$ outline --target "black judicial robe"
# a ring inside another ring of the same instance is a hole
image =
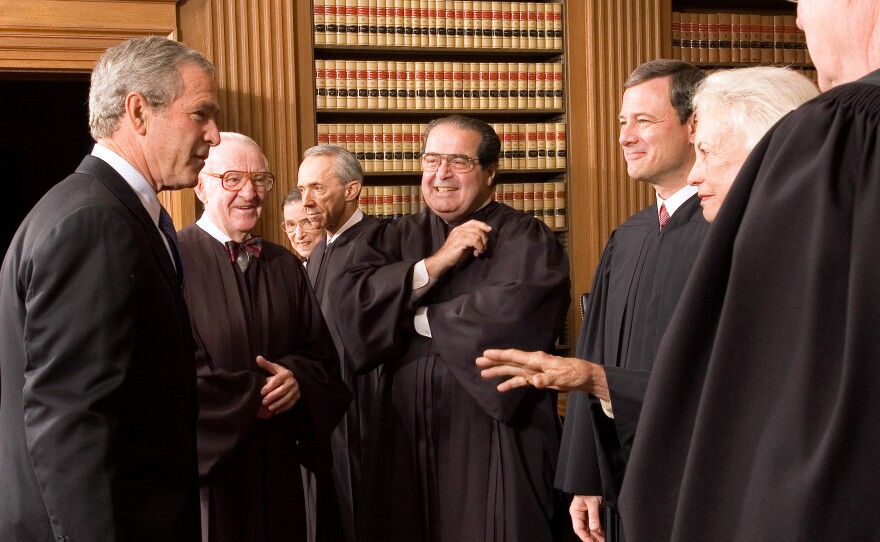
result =
[[[615,417],[611,419],[604,414],[598,401],[581,392],[570,393],[556,481],[557,488],[576,495],[604,495],[608,503],[615,506],[658,344],[678,302],[709,226],[703,217],[699,199],[695,194],[679,207],[661,232],[659,228],[657,205],[651,205],[629,218],[610,237],[596,271],[575,357],[604,364]]]
[[[378,383],[378,369],[362,375],[355,374],[354,367],[337,327],[346,325],[349,313],[358,308],[347,305],[339,308],[340,316],[337,320],[328,297],[328,290],[335,288],[335,281],[342,271],[347,256],[354,243],[369,226],[378,222],[376,218],[365,214],[362,219],[344,232],[327,247],[326,234],[313,249],[307,271],[341,362],[340,375],[354,396],[346,414],[333,432],[331,439],[334,465],[332,473],[336,496],[339,500],[339,508],[342,531],[337,536],[349,541],[354,541],[354,497],[359,493],[363,467],[363,447],[368,427],[369,417]]]
[[[207,498],[209,541],[249,542],[306,540],[305,515],[300,463],[325,476],[330,466],[329,437],[344,412],[351,397],[339,376],[339,368],[330,337],[300,262],[287,249],[264,240],[261,258],[252,260],[245,274],[229,258],[224,246],[195,224],[179,232],[180,250],[185,272],[184,292],[188,303],[197,347],[198,395],[199,401],[198,444],[203,506]],[[267,374],[254,361],[258,354],[293,371],[302,395],[292,409],[266,420],[256,418]]]
[[[876,392],[880,376],[880,252],[877,237],[880,227],[880,91],[880,73],[875,72],[866,80],[837,87],[810,101],[780,121],[756,147],[744,165],[712,227],[690,283],[660,348],[621,500],[626,531],[636,540],[877,540],[880,501],[880,395]]]
[[[361,372],[381,367],[379,395],[369,441],[362,502],[358,513],[360,541],[538,541],[558,540],[568,522],[564,503],[553,485],[560,430],[554,391],[523,389],[501,394],[496,389],[499,380],[482,380],[474,360],[488,347],[514,347],[529,350],[552,350],[569,302],[569,262],[563,248],[543,222],[493,201],[470,217],[490,224],[489,250],[478,258],[470,257],[446,273],[418,303],[428,307],[432,340],[416,334],[411,327],[415,309],[410,300],[413,264],[437,251],[445,241],[448,226],[430,210],[381,224],[365,233],[349,256],[349,262],[330,295],[335,307],[355,307],[350,313],[351,323],[340,331]]]

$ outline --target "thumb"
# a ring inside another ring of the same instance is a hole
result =
[[[258,355],[256,359],[257,365],[271,374],[276,374],[278,370],[276,364],[272,363],[262,356]]]

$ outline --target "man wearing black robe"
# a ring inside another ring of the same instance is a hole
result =
[[[363,468],[363,450],[373,401],[378,382],[378,369],[358,376],[354,371],[355,363],[346,349],[339,329],[346,325],[347,310],[343,312],[343,318],[337,319],[334,311],[330,310],[329,290],[335,287],[336,278],[342,273],[343,265],[353,244],[367,227],[377,222],[375,218],[364,214],[357,206],[363,180],[363,173],[359,162],[353,154],[339,146],[323,145],[307,149],[297,175],[298,186],[302,194],[303,210],[314,228],[323,228],[321,239],[312,251],[307,270],[332,337],[340,362],[340,373],[354,396],[346,415],[333,432],[332,438],[333,460],[333,483],[340,513],[341,529],[337,534],[338,539],[350,542],[355,541],[355,496],[359,494]]]
[[[658,354],[621,499],[626,534],[636,540],[877,540],[880,496],[880,434],[877,430],[880,406],[877,396],[880,312],[880,253],[876,244],[880,226],[880,104],[880,9],[874,0],[801,0],[798,6],[798,24],[805,30],[824,94],[784,118],[752,152],[724,202]]]
[[[202,498],[203,540],[213,542],[285,542],[306,540],[305,508],[300,463],[321,475],[330,472],[329,436],[347,406],[350,396],[340,379],[331,339],[300,263],[286,248],[252,237],[250,231],[258,221],[265,193],[274,183],[258,145],[241,134],[222,133],[221,144],[211,151],[195,191],[206,208],[201,220],[179,232],[180,246],[186,272],[185,290],[198,349],[197,356],[199,406],[198,443]]]
[[[602,536],[598,511],[599,495],[605,496],[607,539],[623,540],[617,509],[617,501],[657,346],[683,289],[709,224],[704,220],[695,187],[687,186],[687,177],[695,158],[691,137],[694,125],[690,100],[695,87],[704,76],[698,68],[680,61],[658,60],[641,65],[626,82],[620,115],[620,140],[631,178],[652,184],[659,201],[629,218],[610,237],[595,274],[575,357],[595,363],[582,364],[570,359],[561,361],[595,373],[596,387],[576,387],[603,401],[592,398],[582,391],[570,393],[556,480],[556,487],[575,495],[570,509],[575,530],[584,541],[592,535]],[[484,367],[525,352],[487,352],[479,363]],[[514,379],[504,386],[520,386],[529,382]],[[515,374],[511,372],[487,370],[488,375]],[[553,357],[542,353],[541,358],[553,362]]]
[[[554,391],[529,389],[506,395],[496,392],[496,382],[483,381],[472,360],[487,347],[514,344],[521,348],[551,349],[560,331],[569,300],[568,257],[551,231],[532,217],[491,200],[500,144],[494,131],[485,123],[461,117],[446,117],[429,124],[424,145],[422,190],[430,209],[370,228],[352,250],[344,273],[338,277],[330,294],[333,309],[351,319],[342,337],[362,371],[382,367],[378,403],[372,421],[361,506],[358,515],[360,541],[547,541],[560,539],[565,520],[561,496],[552,488],[560,429]]]

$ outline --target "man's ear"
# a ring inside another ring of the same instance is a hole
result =
[[[194,191],[198,198],[203,204],[203,205],[207,205],[207,195],[201,178],[200,176],[197,185],[194,187]]]
[[[487,181],[489,187],[495,183],[495,179],[497,172],[497,164],[494,164],[487,169],[488,178]]]
[[[356,201],[362,189],[362,181],[356,180],[352,180],[346,185],[345,190],[345,201]]]
[[[689,142],[693,144],[695,140],[695,133],[697,120],[697,116],[695,112],[691,114],[691,115],[687,122]]]
[[[135,132],[142,136],[146,134],[151,111],[144,97],[139,93],[133,92],[126,96],[124,105],[126,118]]]

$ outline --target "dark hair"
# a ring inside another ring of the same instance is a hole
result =
[[[282,210],[286,205],[302,201],[302,195],[299,189],[295,188],[288,192],[285,196],[282,203]]]
[[[498,164],[501,142],[495,130],[488,124],[480,120],[468,117],[457,115],[453,115],[432,120],[427,126],[422,141],[421,152],[424,153],[427,140],[430,133],[436,126],[450,124],[460,129],[473,131],[481,135],[481,140],[477,150],[477,157],[481,166],[485,168]]]
[[[624,84],[624,88],[630,88],[650,80],[665,77],[670,77],[670,102],[677,112],[681,124],[687,122],[693,112],[692,99],[696,87],[705,77],[705,72],[699,68],[687,62],[677,60],[660,59],[644,63],[634,70]]]

